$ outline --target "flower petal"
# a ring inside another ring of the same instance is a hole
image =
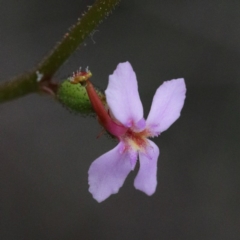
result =
[[[148,195],[150,196],[151,195],[155,192],[157,184],[157,162],[159,155],[159,150],[158,146],[154,143],[152,141],[148,140],[149,146],[146,153],[145,154],[140,152],[139,154],[140,168],[138,173],[134,181],[134,184],[135,188],[144,192]]]
[[[109,81],[108,86],[105,92],[107,101],[111,111],[117,120],[121,122],[124,126],[130,127],[135,124],[143,118],[143,107],[139,95],[138,90],[138,86],[135,72],[134,72],[130,63],[126,62],[124,63],[119,63],[116,69],[113,74],[109,76]]]
[[[157,90],[154,96],[150,112],[146,121],[148,127],[153,134],[157,135],[169,128],[171,124],[172,124],[177,120],[179,116],[185,100],[186,88],[185,83],[183,78],[181,78],[168,81],[164,82]]]
[[[120,142],[115,148],[96,159],[91,165],[88,173],[89,175],[89,186],[90,184],[89,190],[92,194],[94,199],[95,199],[99,202],[101,202],[107,198],[112,194],[118,193],[120,187],[122,186],[127,176],[132,168],[131,161],[128,152],[123,152],[123,143]]]

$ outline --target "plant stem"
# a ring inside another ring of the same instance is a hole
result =
[[[68,33],[65,34],[63,38],[54,48],[46,58],[44,58],[36,68],[28,73],[15,78],[7,82],[0,84],[0,103],[4,102],[32,93],[40,92],[43,85],[46,86],[48,82],[50,82],[52,77],[60,67],[70,56],[76,49],[91,33],[111,12],[114,8],[121,0],[97,0],[92,6],[88,8],[87,12],[83,14],[81,19],[79,19],[75,25],[71,27]],[[39,74],[43,75],[39,82]]]
[[[5,83],[0,84],[0,103],[1,103],[20,97],[30,93],[38,92],[39,88],[39,85],[37,81],[36,80],[36,73],[34,72],[30,72],[32,73],[25,74],[17,77],[9,81],[3,82]]]

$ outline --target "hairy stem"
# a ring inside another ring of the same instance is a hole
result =
[[[69,32],[65,34],[63,38],[54,48],[47,57],[42,60],[38,66],[28,73],[15,78],[7,82],[0,84],[0,103],[7,101],[32,93],[41,91],[43,85],[46,88],[52,77],[60,67],[70,56],[76,49],[91,33],[111,12],[114,8],[121,0],[96,0],[96,2],[83,14],[81,19],[79,19],[75,25],[70,28]]]

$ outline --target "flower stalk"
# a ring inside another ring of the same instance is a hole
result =
[[[126,133],[127,129],[126,127],[119,123],[119,124],[114,121],[110,116],[107,110],[103,104],[101,100],[95,90],[92,84],[89,79],[83,84],[85,84],[86,90],[88,94],[88,96],[93,108],[97,115],[98,119],[100,123],[109,133],[118,138]]]

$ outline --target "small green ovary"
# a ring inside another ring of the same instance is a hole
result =
[[[70,110],[74,112],[84,114],[86,115],[94,113],[94,111],[89,100],[85,87],[79,84],[73,84],[68,80],[64,80],[66,81],[62,82],[58,90],[57,97],[58,100],[66,107]]]

